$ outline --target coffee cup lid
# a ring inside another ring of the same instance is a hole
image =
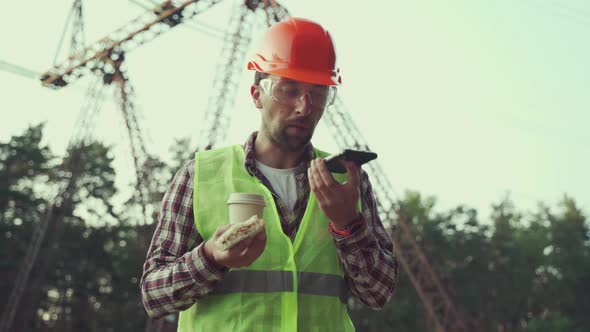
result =
[[[243,203],[244,204],[255,204],[259,205],[266,206],[263,196],[258,194],[252,193],[232,193],[229,198],[227,202],[227,204]]]

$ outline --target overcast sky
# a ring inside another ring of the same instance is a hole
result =
[[[339,94],[372,149],[379,154],[379,161],[398,195],[409,189],[438,197],[440,209],[465,204],[475,207],[487,216],[490,204],[500,201],[509,191],[518,208],[533,209],[539,200],[554,205],[566,192],[588,211],[590,207],[590,42],[590,2],[580,0],[563,2],[542,0],[452,1],[421,1],[376,0],[367,2],[327,0],[283,0],[282,4],[294,15],[313,19],[325,25],[331,32],[336,44],[343,81]],[[191,137],[196,145],[222,46],[218,33],[204,25],[222,30],[227,26],[235,1],[224,0],[183,26],[177,27],[129,53],[126,61],[137,98],[136,105],[148,138],[148,150],[166,159],[175,138]],[[31,124],[46,121],[46,141],[55,152],[62,154],[84,101],[89,79],[81,79],[61,90],[49,90],[36,81],[0,70],[0,140],[5,141]],[[13,1],[3,4],[0,14],[0,59],[42,73],[51,67],[72,1]],[[145,10],[130,1],[103,0],[84,2],[87,43],[93,43],[141,14]],[[111,93],[106,93],[96,125],[96,137],[114,146],[119,185],[131,182],[132,165],[121,115]],[[250,101],[249,88],[253,77],[245,68],[232,115],[233,119],[226,144],[240,143],[259,125],[259,114]],[[328,129],[321,125],[316,131],[315,146],[334,151],[338,149]],[[248,57],[254,53],[264,22],[255,29]],[[58,60],[63,60],[70,40],[67,35]]]

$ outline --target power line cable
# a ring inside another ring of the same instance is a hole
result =
[[[0,61],[0,70],[12,73],[23,77],[35,79],[39,79],[41,77],[41,73],[32,70],[21,66],[17,65],[1,60]]]
[[[57,60],[60,52],[63,46],[63,42],[67,33],[72,17],[72,15],[75,10],[76,3],[81,0],[75,0],[73,3],[72,7],[68,12],[68,16],[67,14],[65,25],[59,40],[55,55],[54,54],[53,66],[57,65]]]

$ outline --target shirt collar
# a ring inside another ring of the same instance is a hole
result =
[[[246,141],[243,146],[245,154],[245,158],[244,163],[246,168],[250,174],[254,175],[258,172],[255,161],[255,150],[254,145],[256,138],[258,134],[257,130],[250,135]],[[314,150],[313,146],[310,141],[305,148],[304,156],[300,164],[296,166],[295,174],[305,173],[307,169],[309,164],[314,158]]]

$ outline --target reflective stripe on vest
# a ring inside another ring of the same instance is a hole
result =
[[[339,298],[342,303],[346,303],[348,293],[348,289],[343,278],[339,276],[331,274],[326,274],[311,272],[298,272],[298,293],[304,294],[339,297]]]
[[[270,271],[248,270],[233,270],[228,272],[215,288],[212,294],[223,294],[243,292],[244,293],[255,292],[259,293],[270,292],[290,292],[294,291],[293,282],[293,273],[290,271]],[[348,291],[344,279],[338,275],[299,271],[298,274],[298,293],[302,294],[338,297],[345,304]]]

